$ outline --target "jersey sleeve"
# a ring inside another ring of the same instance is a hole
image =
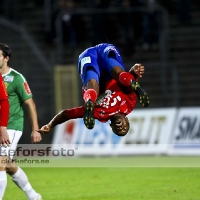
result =
[[[0,100],[4,100],[8,99],[7,91],[6,90],[5,84],[3,80],[2,76],[0,76]]]
[[[31,98],[33,97],[31,96],[33,96],[28,84],[25,78],[23,77],[25,76],[19,75],[15,81],[16,81],[15,86],[17,88],[15,88],[18,95],[21,101],[23,102],[28,99]]]
[[[85,107],[83,106],[79,106],[81,107],[78,107],[70,109],[66,109],[65,111],[67,114],[67,116],[69,120],[72,119],[83,118]]]

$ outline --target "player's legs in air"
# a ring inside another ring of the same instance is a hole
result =
[[[89,129],[93,128],[95,124],[94,113],[94,103],[95,103],[99,93],[99,80],[100,72],[97,60],[97,53],[95,48],[91,48],[86,50],[79,56],[78,67],[79,73],[83,83],[84,91],[83,98],[85,102],[85,110],[83,118],[85,126]]]
[[[97,49],[93,47],[86,50],[79,56],[78,67],[79,73],[81,77],[84,87],[86,90],[84,94],[83,98],[85,102],[85,111],[83,119],[85,124],[88,129],[92,129],[95,123],[94,114],[94,104],[98,96],[99,92],[99,87],[101,76],[105,76],[107,81],[113,78],[118,82],[130,88],[135,91],[139,99],[141,105],[145,107],[148,106],[149,102],[147,93],[142,88],[139,83],[135,81],[133,77],[129,72],[125,72],[124,65],[121,57],[119,52],[116,47],[112,45],[108,45],[101,53],[97,53]],[[103,74],[101,75],[102,70]]]

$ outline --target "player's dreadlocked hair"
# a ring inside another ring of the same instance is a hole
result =
[[[10,59],[11,57],[11,50],[9,46],[3,43],[0,43],[0,50],[1,50],[4,57],[4,58],[8,56]],[[9,62],[8,63],[9,65]]]

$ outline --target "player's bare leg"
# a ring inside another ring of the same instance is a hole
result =
[[[0,156],[0,199],[3,199],[4,193],[7,185],[7,181],[6,168],[5,170],[6,166],[6,162],[8,161],[8,157],[6,156]]]
[[[13,159],[11,162],[7,164],[6,168],[6,172],[11,176],[12,180],[27,196],[29,200],[42,200],[42,196],[33,189],[29,181],[27,176],[23,170],[19,167],[18,167],[14,161]]]

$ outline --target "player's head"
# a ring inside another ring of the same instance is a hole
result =
[[[118,114],[113,115],[110,119],[111,122],[110,125],[112,129],[112,130],[116,135],[121,136],[125,136],[128,132],[130,127],[128,118],[123,114],[118,113]]]
[[[9,46],[3,43],[0,43],[0,51],[2,51],[2,53],[3,57],[7,59],[7,61],[8,59],[7,64],[9,64],[9,60],[11,57],[11,50]]]

